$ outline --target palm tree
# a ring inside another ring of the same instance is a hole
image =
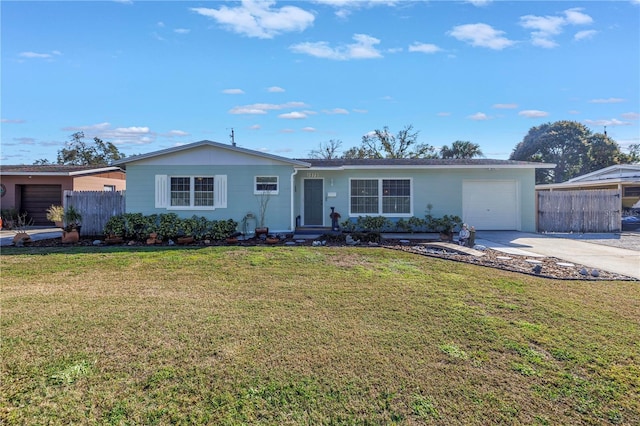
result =
[[[468,159],[478,157],[483,157],[484,155],[481,150],[479,145],[468,141],[461,141],[459,140],[452,143],[451,148],[446,145],[442,146],[440,151],[440,155],[442,159]]]

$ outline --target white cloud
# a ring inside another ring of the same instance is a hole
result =
[[[626,119],[634,120],[638,120],[640,119],[640,115],[639,113],[631,112],[627,112],[629,113],[625,113],[621,114],[622,117]],[[639,1],[640,3],[640,0],[638,0]]]
[[[477,7],[480,7],[485,6],[492,2],[492,0],[467,0],[466,2],[471,4]]]
[[[590,39],[598,33],[598,31],[594,30],[583,30],[585,31],[580,31],[575,34],[574,36],[574,40],[578,41],[583,40]]]
[[[302,102],[289,102],[284,104],[273,104],[259,103],[248,105],[243,106],[239,106],[232,108],[229,112],[232,114],[267,114],[269,111],[296,108],[301,108],[307,106]]]
[[[310,132],[315,132],[318,130],[312,127],[305,127],[301,129],[303,132],[307,132],[312,133]]]
[[[347,110],[343,108],[335,108],[331,110],[327,110],[323,111],[324,113],[332,115],[345,115],[349,114],[348,110]]]
[[[564,16],[545,16],[527,15],[520,17],[520,25],[524,28],[533,30],[531,34],[531,41],[533,45],[545,48],[553,48],[558,46],[558,43],[554,40],[554,36],[561,34],[567,25],[587,25],[592,23],[593,19],[588,15],[582,12],[580,7],[564,10]],[[593,30],[591,31],[582,31],[576,34],[574,38],[579,40],[591,37],[597,32]]]
[[[576,25],[584,25],[593,23],[593,19],[588,15],[581,12],[582,8],[573,8],[564,11],[566,19],[569,24]]]
[[[438,112],[436,115],[440,117],[447,117],[451,116],[451,113],[449,112]]]
[[[334,48],[329,46],[328,42],[306,42],[297,44],[290,46],[290,50],[296,53],[301,53],[320,58],[336,60],[365,59],[379,58],[383,56],[374,46],[380,43],[380,40],[364,34],[355,34],[353,37],[355,43],[343,45]]]
[[[414,42],[413,44],[409,46],[409,52],[416,52],[425,53],[429,54],[438,52],[442,50],[442,49],[437,46],[438,45],[433,44]]]
[[[516,43],[503,36],[504,31],[497,30],[486,24],[482,23],[478,23],[476,24],[468,24],[456,26],[450,31],[447,34],[461,41],[466,42],[476,47],[483,47],[495,50],[501,50]]]
[[[239,94],[244,94],[245,92],[241,89],[234,88],[232,89],[226,89],[222,90],[222,93],[226,94],[230,94],[234,95]]]
[[[279,118],[288,119],[303,119],[308,118],[308,115],[303,112],[295,111],[278,115]]]
[[[111,142],[117,145],[138,145],[152,143],[155,139],[155,134],[146,126],[136,126],[111,128],[111,124],[107,122],[86,126],[72,126],[63,128],[64,131],[84,131],[85,137],[90,138],[97,137],[107,142]]]
[[[569,110],[568,113],[574,115],[580,114],[580,111],[576,110]]]
[[[25,52],[21,52],[19,55],[20,57],[30,59],[50,59],[54,57],[54,56],[58,56],[62,54],[59,50],[55,50],[50,53],[40,53],[29,51]]]
[[[584,120],[584,122],[590,125],[595,126],[626,126],[631,125],[631,123],[618,120],[618,119],[613,118],[608,120],[604,119],[598,120],[592,120],[588,119]]]
[[[467,117],[468,118],[475,121],[481,121],[488,120],[491,118],[485,114],[486,113],[478,112],[474,114]]]
[[[7,123],[16,124],[20,124],[25,122],[25,120],[21,119],[4,119],[4,118],[0,120],[1,123]]]
[[[290,134],[295,133],[295,130],[287,128],[283,129],[282,130],[281,128],[280,133]]]
[[[524,110],[519,112],[518,111],[518,115],[529,118],[540,118],[548,116],[549,114],[548,112],[537,110]]]
[[[257,130],[261,129],[261,126],[259,124],[255,124],[251,126],[248,128],[251,130]]]
[[[376,6],[393,6],[401,2],[397,0],[315,0],[315,3],[323,4],[329,6],[331,6],[337,9],[335,15],[342,19],[346,19],[351,14],[354,9],[375,7]]]
[[[277,86],[272,86],[267,89],[268,92],[273,93],[280,93],[285,92],[285,89],[282,88]]]
[[[615,103],[621,103],[625,101],[625,100],[626,99],[610,97],[612,98],[600,99],[593,99],[588,102],[592,103],[604,104]]]
[[[518,107],[518,105],[514,103],[501,103],[497,104],[494,104],[492,107],[496,109],[514,109]]]
[[[189,133],[181,130],[172,130],[168,132],[167,136],[172,137],[184,137],[189,135]]]
[[[358,113],[364,114],[368,113],[368,110],[364,109],[354,109],[351,111]]]
[[[191,30],[190,29],[178,28],[179,29],[174,29],[174,32],[178,34],[186,34],[190,33]]]
[[[315,18],[313,14],[295,6],[284,6],[279,8],[275,7],[275,1],[271,0],[261,1],[243,0],[240,6],[232,7],[222,6],[218,9],[200,7],[189,9],[203,16],[213,19],[231,31],[250,37],[269,39],[283,33],[304,30],[313,24]]]

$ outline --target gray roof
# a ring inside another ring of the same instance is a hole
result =
[[[310,163],[312,168],[379,168],[383,167],[422,168],[475,168],[480,167],[484,168],[488,167],[505,168],[553,168],[556,164],[508,160],[486,159],[412,159],[404,158],[400,159],[387,158],[383,159],[304,159],[299,161]]]
[[[105,165],[78,166],[72,165],[58,165],[52,164],[50,165],[0,165],[0,174],[5,175],[39,175],[62,176],[71,176],[86,175],[118,171],[123,171],[120,167]]]
[[[301,161],[262,152],[240,147],[233,145],[225,144],[208,140],[204,140],[192,143],[139,155],[127,157],[121,160],[114,162],[114,164],[121,165],[137,161],[174,153],[191,149],[202,146],[209,146],[217,148],[229,150],[254,156],[266,158],[291,164],[297,166],[308,167],[308,164]]]

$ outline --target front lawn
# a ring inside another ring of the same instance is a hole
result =
[[[0,423],[9,424],[426,424],[640,424],[640,287],[637,282],[561,281],[537,278],[383,249],[308,247],[213,247],[194,249],[98,249],[91,247],[70,252],[58,249],[32,249],[29,255],[15,249],[3,250],[1,265]]]

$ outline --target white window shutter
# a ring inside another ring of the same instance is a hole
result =
[[[155,208],[168,208],[169,203],[168,175],[155,175]]]
[[[216,208],[227,208],[227,175],[215,175],[214,179],[214,183],[215,187],[214,194],[215,199],[214,204]]]

